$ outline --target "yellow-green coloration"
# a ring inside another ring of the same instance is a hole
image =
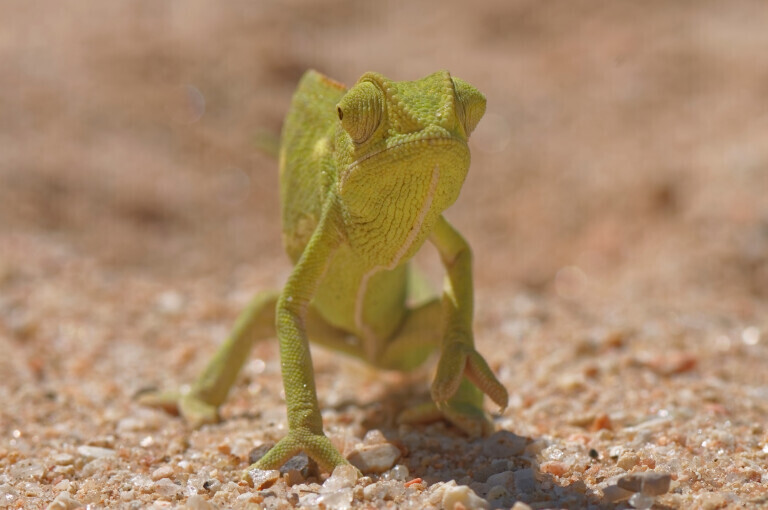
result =
[[[420,365],[437,348],[441,353],[431,392],[434,403],[403,412],[400,421],[415,422],[444,417],[473,436],[490,432],[493,426],[482,407],[483,392],[502,408],[507,406],[507,393],[472,344],[473,294],[470,247],[441,214],[457,199],[471,160],[466,140],[485,112],[485,97],[473,87],[444,71],[413,82],[393,82],[376,73],[366,73],[350,90],[312,70],[302,77],[284,125],[279,154],[284,245],[295,266],[282,292],[259,294],[240,318],[233,332],[187,396],[156,395],[145,398],[146,402],[166,404],[172,401],[193,425],[217,420],[217,407],[223,402],[254,341],[278,335],[290,432],[252,467],[263,469],[276,468],[303,450],[327,470],[347,462],[323,433],[308,340],[360,358],[382,369],[410,370]],[[437,249],[447,272],[442,300],[437,297],[415,308],[407,308],[410,277],[406,264],[428,238]]]

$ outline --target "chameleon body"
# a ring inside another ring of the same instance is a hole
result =
[[[367,73],[350,89],[312,70],[301,78],[283,127],[279,157],[284,246],[295,266],[282,292],[261,292],[241,315],[233,331],[189,393],[175,400],[181,412],[193,425],[213,421],[254,341],[278,335],[289,428],[288,434],[252,467],[272,470],[303,450],[327,471],[347,462],[324,434],[310,354],[309,341],[355,356],[383,369],[412,370],[437,349],[441,350],[431,394],[434,402],[402,413],[400,421],[413,422],[444,417],[471,435],[488,433],[493,426],[483,408],[483,392],[502,408],[507,406],[507,393],[472,343],[473,295],[470,246],[441,214],[457,199],[471,160],[467,140],[485,111],[485,98],[476,88],[444,71],[410,82],[394,82],[376,73]],[[428,239],[437,249],[446,270],[444,294],[413,308],[408,306],[414,275],[406,263]]]

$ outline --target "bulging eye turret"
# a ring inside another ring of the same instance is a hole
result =
[[[365,81],[357,84],[348,91],[337,105],[337,113],[343,129],[348,133],[354,142],[359,144],[368,140],[376,130],[380,123],[383,116],[384,100],[382,91],[372,82]]]
[[[483,94],[475,88],[463,80],[454,77],[453,80],[456,97],[456,108],[457,114],[464,128],[466,136],[469,136],[475,128],[484,114],[486,107],[486,100]]]

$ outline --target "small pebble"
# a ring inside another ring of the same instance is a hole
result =
[[[88,459],[93,459],[111,457],[116,455],[116,451],[114,449],[87,445],[83,445],[77,448],[77,452],[82,456]]]
[[[364,473],[382,473],[390,469],[401,456],[401,451],[396,447],[388,442],[383,444],[365,445],[360,447],[348,456],[348,460],[356,467]]]
[[[524,502],[518,501],[512,506],[510,510],[532,510],[532,507]]]
[[[386,479],[396,480],[400,481],[404,481],[408,480],[410,474],[408,468],[404,465],[400,464],[395,466],[390,470],[386,472],[383,476]]]
[[[249,469],[248,475],[253,483],[255,489],[260,490],[268,487],[274,484],[280,477],[280,470],[271,470]]]
[[[153,481],[157,481],[164,478],[168,478],[172,477],[174,473],[174,469],[170,466],[162,466],[158,468],[152,472],[151,477]]]
[[[535,475],[532,469],[526,468],[514,472],[516,489],[518,493],[524,493],[528,494],[534,492],[536,488],[536,482]]]
[[[198,494],[190,496],[187,500],[187,510],[213,510],[216,508],[214,506],[206,501],[204,497],[203,497]]]
[[[500,485],[493,485],[488,491],[486,496],[487,500],[491,501],[495,501],[504,499],[509,496],[509,492],[504,486]]]
[[[635,473],[623,476],[617,480],[617,485],[626,490],[637,493],[641,493],[648,496],[656,496],[664,494],[669,491],[671,480],[671,476],[666,473],[649,472]]]
[[[630,451],[626,451],[621,454],[617,461],[617,466],[622,469],[626,471],[630,470],[638,464],[639,464],[640,460],[639,456],[634,452]]]
[[[253,464],[257,462],[270,450],[274,443],[266,443],[252,449],[248,454],[248,461],[249,465]]]
[[[488,502],[476,495],[472,489],[465,485],[459,485],[457,486],[446,486],[443,492],[442,503],[444,509],[448,510],[473,509],[485,509],[489,508]]]
[[[13,464],[9,471],[12,478],[27,480],[40,480],[45,475],[46,467],[35,459],[30,458],[26,459],[23,459]]]
[[[482,497],[486,496],[491,486],[483,482],[478,482],[474,481],[469,483],[469,487],[478,495]]]
[[[716,510],[725,507],[728,502],[725,496],[719,493],[705,493],[698,496],[695,500],[697,508],[704,510]]]
[[[500,430],[483,441],[483,454],[487,457],[494,459],[507,458],[513,457],[519,455],[525,450],[527,443],[526,438],[505,430]]]
[[[560,477],[567,473],[570,469],[569,465],[563,462],[559,461],[550,461],[540,464],[540,471],[543,473],[551,474],[557,477]]]
[[[513,488],[515,480],[515,473],[512,471],[505,471],[489,476],[485,483],[490,486],[501,485],[507,487]]]
[[[641,510],[647,510],[651,509],[655,501],[655,497],[651,496],[641,493],[634,493],[630,498],[628,502],[634,508]]]
[[[338,466],[334,469],[332,474],[323,484],[323,491],[334,491],[346,488],[351,488],[356,484],[358,477],[358,473],[354,466],[346,464]]]
[[[291,470],[286,473],[283,473],[283,478],[287,486],[291,487],[305,483],[307,481],[307,477],[303,476],[301,472],[297,470]]]
[[[209,479],[204,482],[202,486],[204,490],[214,493],[218,491],[221,487],[221,482],[216,479]],[[252,472],[248,474],[253,478]]]
[[[345,488],[337,490],[323,493],[317,498],[317,503],[321,508],[325,508],[331,510],[346,510],[350,508],[353,498],[353,492],[351,488]]]
[[[67,465],[65,466],[54,466],[52,472],[58,474],[65,476],[73,476],[75,472],[75,465]]]
[[[377,429],[372,429],[367,432],[363,440],[364,444],[368,445],[381,444],[387,443],[387,439],[381,431]]]
[[[0,502],[6,505],[6,507],[10,506],[16,501],[20,494],[12,487],[8,484],[4,483],[0,485]]]
[[[627,490],[622,488],[617,485],[611,485],[603,488],[603,495],[606,502],[611,503],[615,503],[627,500],[633,495],[633,492]]]
[[[73,510],[79,508],[83,506],[80,502],[72,498],[72,496],[67,492],[60,492],[56,497],[46,508],[46,510]]]
[[[240,507],[242,505],[247,505],[250,503],[254,503],[259,497],[257,493],[251,492],[247,492],[237,496],[236,501],[236,507]]]
[[[305,480],[312,476],[316,475],[318,472],[318,467],[315,461],[313,460],[304,453],[300,453],[290,459],[280,468],[280,472],[285,475],[291,474],[293,472],[298,472],[298,478]]]
[[[154,483],[153,490],[158,494],[165,497],[171,498],[176,496],[181,492],[182,488],[174,483],[174,482],[167,478],[162,478]]]
[[[54,464],[58,466],[67,466],[73,464],[75,458],[71,454],[65,453],[59,453],[52,456],[51,459]]]
[[[611,430],[613,426],[609,416],[603,413],[596,416],[592,423],[590,425],[589,430],[595,432],[606,429]]]
[[[62,480],[55,485],[54,485],[53,489],[57,492],[69,492],[72,487],[72,482],[69,482],[71,481],[64,479],[66,480]]]
[[[402,483],[394,481],[380,481],[366,486],[363,491],[364,499],[367,501],[382,500],[396,500],[402,498],[405,493],[405,488]]]

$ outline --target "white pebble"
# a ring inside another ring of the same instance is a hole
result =
[[[367,432],[363,440],[363,442],[367,445],[379,444],[383,444],[387,442],[386,438],[380,430],[376,429],[372,429]]]
[[[518,501],[512,506],[510,510],[532,510],[532,507],[524,502]]]
[[[354,466],[346,464],[346,465],[337,466],[330,477],[323,483],[323,492],[327,492],[336,491],[341,489],[353,487],[356,483],[358,475],[357,471]]]
[[[26,459],[23,459],[13,464],[9,471],[12,478],[15,478],[21,480],[39,480],[45,475],[45,466],[37,461],[36,459],[30,458]]]
[[[322,493],[317,500],[317,504],[326,508],[334,510],[345,510],[350,509],[353,497],[353,492],[351,488],[344,488],[335,491]]]
[[[152,472],[151,477],[153,481],[157,481],[165,478],[169,478],[173,476],[174,472],[173,468],[170,466],[161,466]]]
[[[75,458],[71,454],[65,453],[59,453],[52,456],[51,459],[54,464],[58,466],[66,466],[70,465],[74,462]]]
[[[72,483],[68,480],[64,479],[57,483],[53,488],[56,492],[69,492],[72,487]]]
[[[82,503],[72,498],[68,492],[63,492],[58,494],[54,500],[46,507],[46,510],[71,510],[82,507]]]
[[[181,487],[175,484],[174,482],[167,478],[163,478],[154,483],[153,489],[156,493],[162,496],[170,498],[175,497],[181,491]]]
[[[193,495],[187,499],[186,506],[186,510],[214,510],[215,507],[201,496],[199,495]]]
[[[270,470],[252,469],[247,472],[253,483],[255,489],[259,490],[263,488],[271,486],[280,476],[280,470]]]
[[[394,481],[381,481],[365,486],[363,492],[365,501],[384,500],[397,500],[403,497],[405,493],[405,489],[402,483]]]
[[[93,459],[111,457],[116,455],[116,451],[113,449],[101,447],[85,445],[83,445],[77,448],[77,452],[82,456],[88,459]]]
[[[443,492],[442,503],[443,507],[447,510],[453,510],[458,508],[481,509],[485,509],[489,508],[488,502],[476,495],[472,489],[465,485],[457,486],[446,486]]]
[[[365,445],[360,447],[349,455],[348,460],[356,467],[365,473],[382,473],[391,468],[400,457],[401,453],[399,449],[393,445],[388,443],[383,444]]]
[[[636,493],[631,496],[629,500],[629,504],[634,508],[641,510],[649,510],[654,504],[655,498],[651,496],[646,495],[642,493]]]
[[[409,469],[404,465],[400,464],[395,466],[390,470],[384,474],[384,479],[403,481],[407,481],[409,477]]]

